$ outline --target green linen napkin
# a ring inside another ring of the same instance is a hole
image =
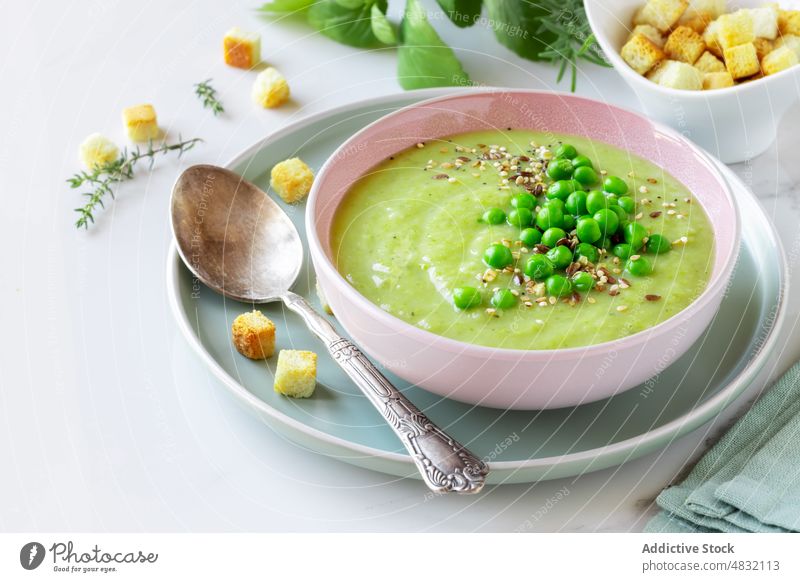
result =
[[[662,492],[655,501],[663,510],[646,525],[645,532],[800,532],[800,362],[775,383],[713,448],[697,464],[685,481]]]

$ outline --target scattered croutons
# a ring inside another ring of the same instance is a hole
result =
[[[316,386],[317,354],[311,351],[289,350],[282,350],[279,352],[274,381],[274,391],[284,395],[295,398],[307,398],[312,396]]]
[[[663,49],[665,43],[665,39],[659,30],[650,25],[638,25],[633,28],[627,40],[629,40],[638,33],[644,36],[658,47]]]
[[[306,197],[310,191],[314,180],[314,175],[311,169],[299,158],[291,158],[276,164],[271,171],[271,186],[276,193],[286,202],[291,204],[299,201]]]
[[[160,132],[154,107],[149,104],[143,104],[124,109],[122,113],[125,126],[128,135],[131,140],[137,142],[142,142],[155,139],[159,136]]]
[[[81,161],[86,168],[90,170],[96,167],[115,161],[119,155],[119,149],[113,142],[104,136],[98,133],[93,133],[86,138],[81,144],[79,148],[79,156]]]
[[[709,90],[734,86],[734,79],[728,71],[724,71],[720,72],[712,72],[704,74],[703,79],[703,90]]]
[[[689,5],[688,0],[648,0],[644,6],[634,17],[634,24],[645,24],[653,26],[659,30],[665,32],[672,28],[678,21]]]
[[[726,67],[735,81],[758,73],[760,69],[760,65],[754,43],[749,43],[731,47],[724,50],[724,58]]]
[[[749,12],[745,10],[738,10],[738,11],[720,16],[717,20],[720,23],[716,33],[716,39],[723,52],[726,49],[745,44],[752,43],[756,38],[754,33],[753,22]]]
[[[778,36],[778,10],[776,6],[766,5],[759,8],[749,9],[744,9],[749,15],[752,22],[753,33],[756,38],[763,38],[773,40]]]
[[[702,35],[709,24],[713,21],[715,17],[708,13],[697,13],[687,19],[686,12],[683,17],[679,21],[679,26],[687,27]]]
[[[638,74],[645,74],[666,57],[664,52],[646,37],[641,34],[636,34],[621,48],[621,56]]]
[[[265,359],[273,356],[275,345],[275,327],[272,321],[257,310],[239,315],[232,324],[232,340],[237,350],[244,356],[251,359]]]
[[[664,52],[669,59],[685,62],[693,65],[705,51],[705,44],[701,36],[696,32],[690,28],[685,26],[678,26],[669,36],[664,47]]]
[[[703,73],[691,65],[683,62],[671,60],[664,60],[658,67],[648,78],[652,81],[660,85],[676,89],[695,90],[701,90],[703,86]]]
[[[316,280],[315,285],[316,292],[321,305],[324,311],[329,315],[333,315],[333,312],[321,287],[318,280]]]
[[[723,62],[711,53],[709,51],[705,51],[701,57],[694,63],[695,68],[705,73],[722,72],[728,72]]]
[[[757,56],[760,61],[775,48],[773,41],[765,38],[756,38],[753,43],[756,49]]]
[[[778,10],[778,21],[779,31],[781,35],[796,35],[800,36],[800,10]]]
[[[288,83],[282,74],[276,69],[272,67],[268,67],[257,75],[253,86],[252,97],[255,102],[265,108],[274,108],[280,106],[288,100],[290,93]]]
[[[785,35],[778,38],[775,42],[775,48],[787,47],[794,51],[796,55],[800,58],[800,36],[794,35]]]
[[[244,69],[250,69],[257,65],[260,61],[261,50],[260,35],[257,33],[245,32],[238,27],[234,27],[227,32],[223,39],[223,43],[224,59],[225,63],[231,66]]]
[[[798,64],[798,57],[796,53],[787,46],[784,46],[774,50],[764,57],[760,64],[765,75],[769,75],[777,73],[790,67]]]

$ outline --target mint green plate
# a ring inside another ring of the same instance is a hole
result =
[[[610,399],[573,408],[537,412],[507,411],[470,406],[441,398],[387,374],[398,387],[444,429],[487,461],[491,469],[489,483],[516,483],[564,477],[617,465],[655,450],[708,421],[727,406],[747,387],[765,362],[784,316],[783,290],[787,279],[784,255],[769,220],[755,198],[730,170],[720,165],[731,184],[744,217],[740,257],[730,288],[712,325],[692,349],[653,380]],[[173,244],[168,257],[168,293],[171,306],[181,330],[202,361],[231,393],[264,421],[304,447],[357,465],[398,476],[417,476],[408,455],[381,418],[335,364],[297,316],[284,310],[280,303],[259,307],[278,326],[277,348],[311,349],[320,353],[317,392],[310,400],[293,400],[274,393],[271,386],[276,357],[264,363],[241,358],[230,342],[230,327],[234,317],[253,306],[228,300],[196,282],[180,261]],[[383,97],[345,106],[300,121],[253,145],[227,165],[267,191],[271,166],[287,157],[299,156],[316,169],[347,137],[381,116],[413,102],[451,91],[427,90]],[[314,276],[307,256],[295,289],[320,306],[314,290]],[[303,206],[288,206],[279,201],[304,237]]]

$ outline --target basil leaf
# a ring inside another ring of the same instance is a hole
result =
[[[296,12],[304,10],[314,3],[315,0],[273,0],[262,5],[258,10],[263,12],[284,13]]]
[[[403,89],[411,89],[472,84],[451,48],[444,43],[428,21],[425,9],[420,5],[418,0],[407,0],[404,17],[400,29],[401,44],[398,49],[398,80]]]
[[[378,40],[373,33],[371,23],[371,10],[374,0],[367,0],[355,8],[344,7],[335,0],[319,0],[311,6],[308,12],[308,20],[310,25],[323,34],[343,44],[358,47],[370,47],[378,44]],[[376,4],[385,11],[386,5],[386,0],[378,0]]]
[[[463,28],[471,26],[475,23],[480,16],[482,7],[482,0],[437,0],[438,4],[456,26]]]
[[[541,60],[539,54],[556,40],[556,34],[548,30],[540,30],[542,16],[550,16],[549,11],[538,3],[530,0],[509,1],[505,0],[484,0],[487,6],[488,16],[498,41],[517,54],[525,58],[533,60]]]
[[[393,45],[397,43],[397,37],[394,26],[380,9],[376,3],[371,7],[371,24],[372,32],[379,41],[387,45]]]

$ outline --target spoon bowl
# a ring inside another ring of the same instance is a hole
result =
[[[265,303],[279,300],[303,318],[308,327],[325,343],[329,353],[367,397],[393,429],[411,455],[426,484],[435,492],[476,493],[482,489],[489,469],[486,464],[438,427],[392,385],[350,340],[341,336],[327,319],[316,312],[304,298],[290,290],[299,273],[303,258],[302,242],[291,220],[270,197],[256,186],[229,170],[210,165],[197,165],[186,169],[174,184],[171,202],[172,226],[179,254],[189,270],[211,289],[233,299],[249,303]]]

